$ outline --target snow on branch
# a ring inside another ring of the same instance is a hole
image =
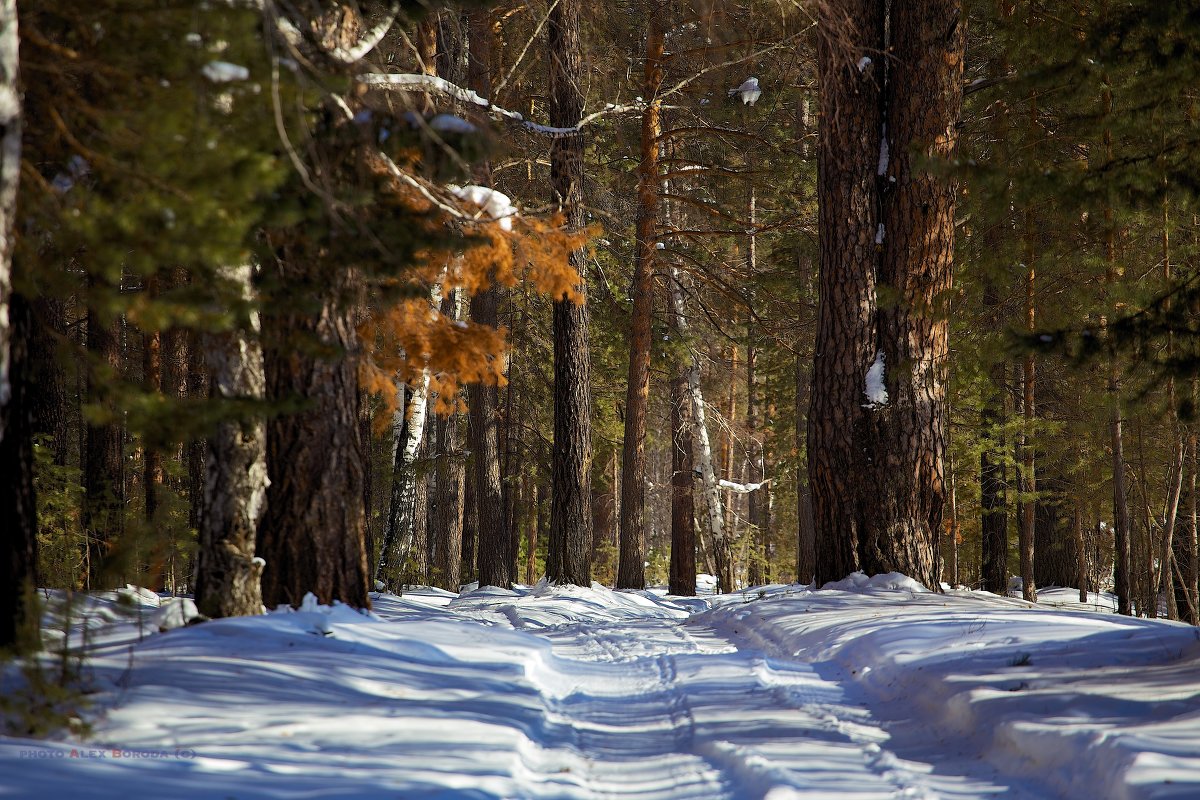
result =
[[[388,11],[384,18],[361,39],[357,44],[350,48],[336,47],[325,52],[329,57],[344,64],[353,64],[362,59],[378,45],[393,25],[399,10],[399,4],[394,2],[390,6]]]
[[[358,81],[366,85],[390,88],[403,91],[436,93],[484,108],[492,115],[518,124],[532,132],[554,138],[562,138],[580,134],[584,126],[604,116],[641,111],[642,105],[620,105],[608,104],[601,110],[585,117],[576,126],[564,127],[546,126],[526,120],[520,113],[497,106],[473,91],[436,76],[412,73],[364,73],[356,77]]]
[[[745,484],[733,482],[726,479],[720,479],[718,483],[720,487],[731,491],[737,494],[748,494],[768,485],[772,479],[767,479],[758,483],[745,483]]]

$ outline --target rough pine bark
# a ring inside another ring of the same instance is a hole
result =
[[[240,419],[223,420],[207,441],[205,498],[199,531],[199,545],[195,562],[195,595],[198,611],[212,618],[262,614],[263,602],[260,582],[265,561],[255,555],[256,532],[266,504],[268,489],[266,427],[259,411],[243,412]],[[256,311],[231,331],[208,336],[206,345],[213,397],[231,404],[262,402],[267,387]],[[247,301],[253,294],[251,266],[245,265],[226,269],[225,276]]]
[[[268,266],[277,295],[269,298],[263,320],[267,394],[272,402],[295,404],[300,410],[273,417],[267,425],[267,454],[270,482],[266,511],[259,525],[256,550],[266,562],[262,579],[263,602],[269,607],[285,604],[298,606],[309,591],[325,604],[336,599],[358,608],[369,607],[363,490],[363,456],[359,424],[358,347],[353,299],[358,281],[353,269],[304,243],[302,234],[283,231],[274,263]]]
[[[953,151],[961,106],[966,21],[960,0],[925,0],[905,4],[847,0],[836,7],[822,7],[823,34],[819,49],[824,137],[819,167],[821,269],[820,304],[809,434],[810,468],[818,542],[817,581],[836,580],[859,568],[868,573],[902,571],[935,590],[939,587],[939,539],[945,498],[947,320],[940,303],[950,287],[954,245],[954,183],[921,167],[922,158],[948,158]],[[888,401],[869,404],[864,394],[864,375],[882,359]],[[879,303],[877,289],[885,286],[893,300]],[[857,68],[862,55],[873,59],[870,70]]]
[[[560,297],[553,306],[554,390],[554,424],[551,463],[551,505],[546,576],[552,582],[591,586],[591,464],[589,312],[586,300],[585,261],[581,251],[571,252],[570,263],[581,274],[579,303]],[[582,116],[581,51],[579,28],[579,0],[559,0],[550,10],[547,26],[549,43],[549,121],[553,127],[577,126]],[[550,147],[551,182],[556,201],[570,229],[577,230],[584,226],[582,202],[584,144],[582,134],[555,138]]]
[[[807,453],[815,535],[815,578],[818,585],[841,578],[859,569],[858,543],[863,534],[856,481],[857,451],[866,444],[855,439],[865,401],[864,376],[877,355],[875,308],[878,261],[874,240],[880,219],[876,170],[869,168],[881,161],[884,62],[878,56],[884,50],[885,4],[864,0],[848,0],[836,6],[822,6],[818,44],[818,76],[821,106],[818,169],[820,266],[818,291],[819,299],[808,425]],[[861,56],[873,59],[870,70],[857,71],[856,62]],[[853,37],[855,46],[848,53],[842,35]]]
[[[638,168],[635,261],[631,292],[633,303],[630,316],[629,353],[622,459],[618,570],[616,588],[645,588],[644,568],[646,549],[645,510],[645,484],[646,462],[645,444],[650,368],[650,349],[654,279],[653,271],[659,195],[659,138],[661,131],[661,101],[657,98],[664,77],[663,62],[665,38],[661,10],[649,16],[642,92],[647,101],[641,119],[640,160]]]
[[[433,540],[432,576],[434,585],[452,591],[457,591],[462,581],[461,568],[463,545],[465,458],[458,446],[458,419],[456,415],[436,417],[434,424],[435,466],[435,489],[433,522],[430,534]],[[447,314],[445,303],[442,311]]]

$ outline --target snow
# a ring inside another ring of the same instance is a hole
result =
[[[862,56],[857,63],[857,68],[860,73],[864,72],[869,66],[873,63],[871,58],[867,56]]]
[[[867,400],[866,407],[878,407],[886,405],[889,399],[885,383],[885,356],[883,350],[877,352],[874,361],[866,373],[864,394]]]
[[[243,66],[223,61],[209,61],[201,70],[204,77],[215,83],[221,83],[247,80],[249,76],[249,70]]]
[[[880,149],[877,167],[877,176],[884,176],[887,172],[890,160],[890,155],[886,123],[882,125]]]
[[[449,133],[466,135],[476,133],[478,129],[471,123],[459,117],[449,114],[442,113],[434,116],[429,122],[429,127],[433,130],[439,133]]]
[[[63,732],[42,740],[0,737],[0,794],[27,797],[127,798],[130,792],[167,797],[642,798],[646,800],[745,798],[1184,798],[1200,796],[1200,642],[1191,626],[1099,613],[1041,608],[981,592],[931,593],[904,575],[854,576],[818,589],[775,584],[720,597],[680,598],[645,592],[551,585],[469,588],[460,594],[416,586],[401,597],[375,594],[373,613],[305,599],[300,609],[192,625],[160,634],[142,621],[160,607],[158,596],[134,589],[73,598],[73,644],[88,630],[92,736],[85,742]],[[60,608],[67,598],[52,592],[50,602]]]
[[[488,218],[499,222],[500,227],[506,231],[512,231],[512,218],[518,215],[518,210],[513,204],[508,195],[493,189],[477,185],[458,186],[452,185],[447,188],[453,194],[461,200],[479,207]]]
[[[878,225],[874,241],[876,245],[881,245],[885,242],[886,231],[885,224],[881,221]]]

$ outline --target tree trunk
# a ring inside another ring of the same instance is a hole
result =
[[[407,578],[409,561],[418,555],[416,537],[418,518],[417,497],[419,480],[417,462],[424,438],[428,402],[429,376],[426,371],[413,389],[403,388],[404,403],[398,413],[402,417],[394,423],[395,439],[390,502],[382,549],[374,577],[383,583],[388,591],[398,592]]]
[[[1045,459],[1040,469],[1038,481],[1039,495],[1035,510],[1034,573],[1042,586],[1078,586],[1078,558],[1074,528],[1074,516],[1073,503],[1069,498],[1070,486],[1063,474],[1065,469],[1063,465]]]
[[[659,136],[661,132],[661,102],[658,97],[663,79],[664,29],[661,10],[649,16],[642,92],[646,102],[641,121],[640,160],[638,169],[635,262],[632,284],[632,308],[630,317],[629,356],[622,463],[618,569],[616,587],[642,589],[645,585],[646,530],[645,525],[646,422],[649,390],[655,252],[659,193]]]
[[[0,483],[0,559],[0,648],[16,645],[19,649],[37,650],[38,609],[35,601],[37,557],[37,509],[33,477],[33,421],[29,375],[30,343],[32,339],[32,308],[27,300],[14,294],[12,251],[14,219],[21,162],[22,106],[18,81],[18,32],[15,0],[0,0],[0,473],[6,477]]]
[[[758,349],[751,343],[747,348],[746,360],[747,376],[747,397],[746,424],[748,472],[746,482],[763,482],[766,478],[763,457],[762,431],[758,419],[760,402],[756,377]],[[747,580],[749,586],[761,585],[767,582],[766,547],[767,530],[764,521],[764,503],[770,498],[764,491],[749,492],[747,514],[751,538]]]
[[[463,508],[463,529],[460,579],[462,583],[478,582],[478,505],[475,499],[476,487],[474,456],[470,456],[464,463]],[[474,439],[470,435],[468,414],[466,425],[468,426],[467,435],[468,443]]]
[[[818,51],[823,117],[819,188],[821,261],[820,300],[808,448],[817,537],[817,583],[840,579],[858,568],[872,574],[899,570],[937,591],[939,584],[939,540],[945,497],[947,321],[939,306],[950,286],[954,244],[954,184],[921,168],[922,157],[949,158],[954,148],[961,104],[966,20],[959,0],[928,0],[904,5],[852,0],[833,10],[822,6],[821,23],[826,29]],[[863,395],[868,369],[881,378],[887,394]],[[860,56],[888,53],[872,71],[855,68]],[[896,303],[878,303],[876,281],[896,295]]]
[[[806,464],[797,471],[796,485],[797,505],[797,545],[796,582],[807,585],[814,580],[816,561],[816,533],[814,528],[812,498],[809,480],[809,471]],[[804,369],[805,361],[797,355],[795,366],[795,443],[797,452],[806,452],[805,447],[809,405],[809,370]],[[806,454],[806,462],[811,461],[811,456]]]
[[[706,421],[707,413],[702,391],[699,359],[693,352],[686,374],[694,441],[697,451],[707,527],[718,591],[729,592],[734,590],[731,549],[725,533],[721,487],[713,464],[714,458]],[[688,326],[684,305],[684,288],[680,271],[671,267],[671,294],[673,325],[685,342],[688,335]]]
[[[189,503],[189,528],[199,531],[200,520],[203,515],[207,451],[207,444],[202,438],[187,443],[187,492]],[[195,331],[189,331],[187,346],[186,391],[188,399],[199,401],[206,399],[209,393],[209,382],[201,335]],[[188,589],[192,588],[189,565],[180,566],[180,573],[184,576]]]
[[[582,298],[578,304],[563,298],[555,300],[553,314],[554,358],[554,428],[551,463],[552,467],[551,509],[546,576],[552,582],[591,586],[591,463],[589,315],[585,280],[577,286]],[[551,126],[566,127],[577,125],[582,116],[583,100],[578,0],[560,0],[550,8],[547,28],[549,43],[549,118]],[[570,229],[579,230],[585,223],[582,206],[584,142],[581,135],[554,138],[550,148],[551,180],[554,197]],[[586,270],[583,251],[573,251],[570,263],[582,276]]]
[[[693,434],[690,392],[688,386],[688,371],[686,367],[677,373],[671,384],[672,455],[671,538],[670,570],[668,587],[672,595],[691,596],[696,594],[696,544],[695,539]]]
[[[104,419],[87,423],[84,483],[83,527],[87,541],[87,587],[94,590],[104,588],[115,579],[116,564],[109,562],[112,549],[120,540],[124,530],[124,469],[123,430],[119,423],[119,413],[112,398],[113,384],[121,375],[120,316],[105,320],[95,309],[105,296],[117,291],[96,275],[89,278],[90,295],[87,316],[87,347],[89,360],[87,387],[88,402],[104,412]]]
[[[511,586],[511,540],[502,484],[499,392],[496,386],[473,384],[468,389],[471,439],[474,464],[474,497],[476,508],[476,553],[480,586],[491,585],[506,588]],[[467,81],[468,87],[484,97],[491,97],[491,65],[493,38],[493,20],[490,11],[483,9],[468,12],[470,44]],[[470,309],[471,319],[477,323],[497,327],[499,320],[500,287],[493,285],[471,299]],[[477,171],[476,180],[480,183],[490,182],[490,167],[484,163]]]
[[[195,596],[198,610],[210,618],[262,614],[263,604],[260,582],[264,561],[254,555],[257,527],[263,513],[267,494],[266,427],[257,409],[236,419],[223,420],[208,440],[206,495],[199,533],[199,545],[196,558]],[[208,337],[207,346],[213,397],[231,403],[260,402],[265,398],[266,383],[257,312],[229,332]],[[253,297],[252,270],[249,264],[225,271],[245,302]]]
[[[257,552],[267,561],[262,578],[263,601],[269,608],[282,604],[299,606],[307,593],[313,592],[322,604],[338,600],[357,608],[369,607],[363,495],[363,457],[359,425],[358,348],[353,300],[358,279],[353,269],[303,243],[290,241],[291,231],[278,235],[284,241],[271,268],[277,295],[270,297],[263,323],[268,398],[275,403],[299,404],[301,410],[271,418],[267,426],[268,466],[270,478],[266,510],[258,529]]]

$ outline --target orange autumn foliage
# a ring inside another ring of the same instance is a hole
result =
[[[538,292],[579,303],[581,278],[569,262],[570,253],[584,246],[596,231],[565,232],[560,215],[546,219],[511,217],[512,231],[506,231],[495,221],[469,222],[463,225],[469,247],[457,252],[442,247],[421,250],[404,280],[396,280],[394,288],[403,288],[408,298],[374,311],[358,330],[366,352],[360,370],[360,385],[382,399],[375,422],[382,431],[388,425],[401,401],[399,386],[419,383],[427,369],[435,412],[446,415],[460,409],[459,386],[473,382],[504,385],[507,330],[461,321],[439,312],[431,298],[431,287],[440,284],[442,297],[460,288],[470,296],[495,284],[510,287],[525,279]]]

